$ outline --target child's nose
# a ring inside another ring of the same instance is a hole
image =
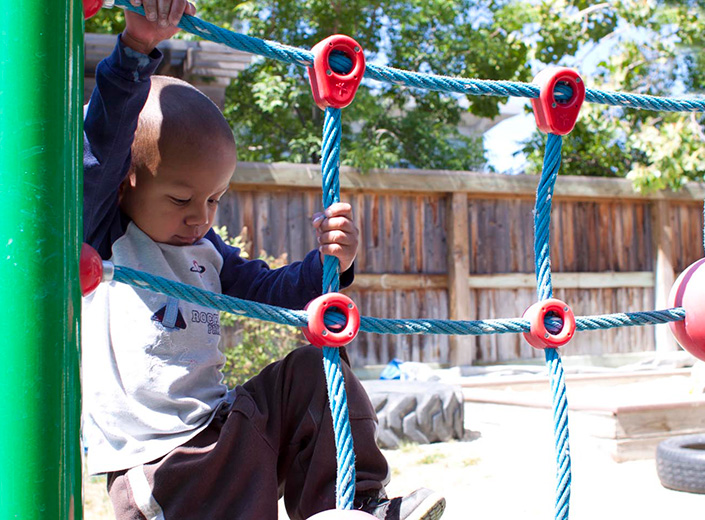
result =
[[[209,224],[209,209],[207,203],[202,205],[193,205],[190,212],[187,215],[186,220],[186,224],[190,226],[203,226]]]

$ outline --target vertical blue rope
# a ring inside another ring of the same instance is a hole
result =
[[[562,139],[560,135],[548,134],[542,173],[537,192],[534,219],[534,244],[538,299],[543,300],[553,297],[550,258],[550,224],[551,210],[554,188],[560,166]],[[569,444],[568,411],[563,365],[556,348],[548,348],[544,350],[547,366],[549,370],[553,400],[554,435],[555,442],[557,467],[557,481],[555,511],[555,520],[566,520],[569,516],[571,473],[571,464]]]
[[[329,402],[332,414],[335,437],[337,462],[338,468],[336,482],[336,509],[352,509],[355,489],[355,470],[354,451],[343,375],[341,367],[339,348],[323,347],[323,362],[328,388]],[[323,205],[325,209],[340,199],[339,166],[341,131],[341,113],[339,109],[327,108],[325,114],[322,149],[322,171]],[[323,272],[323,293],[339,291],[339,262],[337,258],[326,255],[324,259]]]

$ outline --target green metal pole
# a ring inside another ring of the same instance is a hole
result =
[[[83,28],[82,5],[79,0],[26,0],[4,2],[0,23],[0,231],[0,400],[0,517],[45,520],[82,518],[81,484],[79,346],[80,293],[77,273],[81,226],[81,180],[83,61]]]

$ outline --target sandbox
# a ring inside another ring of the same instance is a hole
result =
[[[565,375],[571,425],[582,429],[592,437],[618,462],[654,457],[656,447],[659,442],[671,436],[705,432],[705,395],[694,389],[690,368],[666,369],[604,372],[606,373],[574,374]],[[541,408],[551,408],[551,393],[547,375],[524,375],[489,377],[464,377],[460,383],[466,402],[497,404]]]

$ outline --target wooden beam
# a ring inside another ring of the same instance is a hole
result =
[[[633,288],[654,288],[654,274],[648,271],[644,272],[607,273],[553,273],[552,277],[554,288],[567,289]],[[357,273],[351,289],[363,291],[444,289],[449,288],[449,277],[445,275],[399,274],[381,274]],[[523,273],[515,274],[472,275],[467,278],[467,286],[469,290],[486,289],[535,289],[535,274]]]
[[[612,272],[596,273],[590,272],[568,273],[552,273],[552,283],[554,288],[567,289],[589,289],[635,287],[654,287],[654,273],[646,271],[647,272],[628,272],[618,273]],[[536,279],[534,274],[518,273],[516,274],[479,275],[471,275],[468,280],[469,287],[475,289],[503,289],[536,288]]]
[[[538,177],[529,175],[488,174],[463,171],[394,169],[374,170],[364,173],[349,167],[340,167],[342,190],[365,191],[448,193],[462,192],[470,196],[523,197],[534,198]],[[572,176],[556,184],[556,197],[587,199],[691,200],[702,201],[705,197],[705,183],[687,183],[678,193],[667,191],[648,194],[642,194],[634,190],[630,181],[625,179]],[[230,184],[236,189],[246,189],[250,187],[260,189],[280,189],[288,187],[304,187],[320,190],[320,165],[281,163],[268,164],[241,162]]]
[[[662,309],[667,307],[668,296],[675,281],[675,264],[673,256],[673,227],[670,208],[668,201],[655,201],[652,209],[653,223],[654,264],[655,274],[654,300],[656,309]],[[666,352],[678,350],[678,346],[672,334],[668,325],[656,325],[654,329],[656,352]]]
[[[447,221],[448,267],[448,284],[449,318],[453,320],[470,320],[474,318],[474,312],[471,303],[471,294],[467,283],[469,270],[469,262],[470,250],[469,246],[468,195],[463,192],[455,192],[450,194],[447,200],[449,217]],[[475,357],[476,338],[470,336],[451,336],[449,340],[450,344],[450,361],[453,366],[471,365]]]
[[[354,283],[349,289],[364,291],[399,290],[407,291],[433,289],[447,289],[448,277],[444,275],[395,274],[371,274],[361,273],[355,275]]]

